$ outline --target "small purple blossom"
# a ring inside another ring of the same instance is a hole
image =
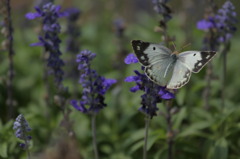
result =
[[[25,149],[28,148],[30,140],[31,140],[31,136],[28,135],[28,134],[31,130],[31,129],[28,123],[22,114],[20,114],[16,119],[14,123],[13,128],[15,131],[15,136],[20,139],[24,141],[24,143],[21,143],[20,146]]]
[[[205,31],[210,29],[213,28],[214,28],[214,23],[210,20],[212,18],[206,19],[208,20],[205,19],[198,21],[197,26],[198,29],[201,30],[205,30]]]
[[[124,60],[125,63],[128,64],[134,63],[138,63],[138,60],[136,56],[132,53],[130,53]]]
[[[56,81],[58,86],[61,86],[61,81],[62,83],[64,73],[62,69],[62,66],[64,66],[64,62],[63,61],[60,57],[62,54],[59,46],[61,42],[61,41],[58,36],[60,32],[61,28],[58,22],[57,23],[58,19],[59,18],[66,15],[65,13],[61,12],[60,11],[61,7],[53,4],[51,3],[46,3],[42,8],[38,7],[35,7],[36,13],[27,13],[25,17],[31,20],[37,18],[41,18],[43,23],[42,30],[44,31],[44,35],[39,37],[39,42],[31,44],[31,46],[44,46],[46,54],[47,53],[49,53],[49,56],[47,60],[47,66],[50,68],[49,73],[54,75]]]
[[[125,82],[135,82],[136,85],[130,88],[131,93],[132,92],[136,92],[140,90],[144,92],[145,93],[141,96],[142,102],[141,100],[142,107],[138,109],[140,111],[147,115],[149,115],[152,119],[152,117],[157,115],[157,109],[158,111],[157,104],[159,103],[164,99],[166,100],[175,98],[174,94],[171,93],[166,90],[165,87],[162,87],[156,84],[149,79],[146,75],[139,72],[139,71],[136,70],[134,71],[135,75],[126,77],[125,80]],[[125,60],[125,63],[130,64],[128,63],[133,63],[135,62],[130,62],[128,61],[129,57],[128,55]],[[132,57],[129,59],[134,59],[135,56],[130,54]]]
[[[80,72],[80,77],[79,82],[82,86],[83,89],[82,93],[82,97],[80,101],[75,100],[71,100],[71,105],[76,109],[84,113],[97,113],[107,105],[104,102],[104,96],[106,92],[116,81],[115,79],[107,79],[101,76],[99,76],[95,70],[91,69],[91,62],[96,56],[97,55],[88,50],[85,50],[80,52],[81,53],[77,55],[77,59],[76,61],[79,65],[78,64],[78,69]]]
[[[38,13],[30,13],[32,12],[28,13],[24,16],[28,19],[31,20],[32,20],[36,18],[37,18],[42,16]]]

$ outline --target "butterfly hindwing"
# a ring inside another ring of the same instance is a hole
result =
[[[150,42],[145,42],[138,40],[133,40],[132,43],[133,48],[136,55],[140,63],[144,66],[152,65],[153,64],[159,61],[161,61],[170,58],[171,52],[172,51],[162,45],[158,44],[148,43]]]
[[[174,64],[175,66],[175,61],[170,58],[155,63],[151,65],[145,67],[145,73],[148,77],[150,79],[154,82],[158,84],[158,85],[165,86],[167,85],[173,74]]]
[[[189,68],[192,72],[197,73],[213,58],[216,53],[215,51],[185,51],[187,52],[183,52],[178,55],[178,59]]]
[[[187,84],[191,76],[191,70],[189,70],[189,68],[184,65],[181,61],[177,60],[174,66],[172,76],[167,85],[167,88],[170,89],[176,89],[180,88],[186,84]]]

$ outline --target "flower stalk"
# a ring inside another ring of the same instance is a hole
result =
[[[174,144],[173,139],[174,137],[172,127],[172,115],[171,111],[172,109],[172,105],[173,101],[171,100],[167,100],[166,103],[167,115],[166,113],[167,129],[167,136],[168,152],[168,159],[172,159],[172,156],[173,142]]]
[[[93,147],[95,159],[99,159],[98,150],[97,146],[96,131],[96,115],[94,112],[91,116],[91,122],[92,136]]]
[[[144,140],[143,155],[143,159],[147,159],[147,150],[148,136],[148,132],[151,119],[149,115],[146,115],[145,120],[145,129]]]
[[[10,0],[1,0],[0,3],[0,11],[3,16],[4,14],[3,27],[1,30],[1,32],[6,39],[2,42],[3,51],[7,51],[8,53],[8,72],[7,77],[8,75],[6,86],[7,84],[7,98],[6,102],[7,108],[7,119],[9,119],[10,120],[13,116],[14,107],[15,103],[13,95],[13,88],[14,70],[14,62],[13,58],[15,53],[14,54],[13,45],[13,31],[11,15],[11,9]]]

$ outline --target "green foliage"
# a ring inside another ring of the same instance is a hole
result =
[[[82,8],[83,12],[78,24],[81,31],[80,43],[81,49],[89,49],[97,54],[92,67],[108,78],[115,78],[119,81],[106,95],[107,107],[97,115],[97,138],[100,159],[133,159],[142,157],[142,152],[144,133],[144,115],[139,112],[141,92],[132,93],[128,90],[133,84],[124,82],[124,78],[133,74],[133,70],[141,68],[139,64],[126,66],[123,62],[125,55],[119,54],[119,39],[115,36],[112,21],[121,14],[126,20],[126,29],[122,44],[128,53],[133,52],[129,42],[134,39],[155,42],[161,42],[161,34],[153,31],[157,23],[158,17],[152,13],[150,4],[149,12],[139,9],[137,5],[130,1],[125,1],[121,7],[106,0],[100,0],[101,4],[96,5],[89,1],[74,1],[77,7]],[[198,74],[193,74],[189,83],[177,92],[174,104],[179,110],[173,117],[174,143],[174,159],[238,159],[240,155],[240,100],[239,96],[240,88],[240,81],[238,75],[240,57],[238,53],[240,49],[239,43],[240,37],[234,37],[232,41],[231,50],[228,55],[227,83],[225,92],[226,98],[225,108],[221,107],[221,55],[217,55],[213,61],[214,71],[210,100],[210,109],[204,109],[204,101],[202,93],[206,85],[204,78],[207,70],[203,70]],[[43,78],[43,70],[45,63],[43,59],[42,48],[28,46],[37,41],[38,33],[33,30],[38,30],[36,22],[25,21],[23,14],[16,15],[16,10],[14,10],[14,48],[15,52],[14,61],[15,74],[14,81],[14,96],[16,101],[15,116],[21,113],[27,118],[32,130],[32,145],[30,149],[34,157],[39,158],[39,154],[45,154],[47,150],[52,151],[52,145],[56,145],[60,139],[71,136],[76,143],[74,150],[79,152],[84,159],[93,158],[93,153],[90,120],[89,116],[75,110],[69,103],[70,99],[81,97],[81,87],[68,78],[64,78],[64,85],[68,87],[70,96],[65,106],[70,109],[69,121],[71,125],[68,132],[62,123],[64,118],[62,109],[55,104],[52,95],[50,106],[46,102],[47,96],[45,82]],[[0,122],[0,158],[21,159],[26,158],[26,152],[20,149],[16,138],[12,129],[13,121],[6,121],[6,83],[8,67],[7,52],[0,52]],[[200,50],[204,32],[199,31],[193,25],[189,27],[182,14],[174,13],[174,17],[169,24],[168,31],[170,35],[175,36],[178,49],[190,42],[192,45],[185,50]],[[151,120],[148,143],[148,158],[159,159],[167,159],[167,124],[163,115],[159,115]],[[69,59],[73,56],[66,52],[66,35],[61,34],[63,59]],[[165,104],[159,104],[159,112],[166,113]],[[66,29],[66,20],[60,20],[64,33]],[[191,33],[187,36],[184,28],[190,28]],[[71,63],[66,63],[65,72],[69,71],[67,66]],[[115,67],[115,63],[120,63],[120,67]],[[132,12],[126,11],[125,6]],[[195,24],[196,20],[189,22]],[[73,95],[76,87],[77,93]],[[173,8],[179,7],[173,4]],[[182,12],[186,11],[181,7]]]

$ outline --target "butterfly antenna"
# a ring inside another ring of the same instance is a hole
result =
[[[186,45],[182,47],[180,51],[181,51],[185,48],[191,45],[191,43],[190,43],[186,44]]]
[[[172,41],[172,44],[174,48],[174,51],[177,51],[175,43]]]

